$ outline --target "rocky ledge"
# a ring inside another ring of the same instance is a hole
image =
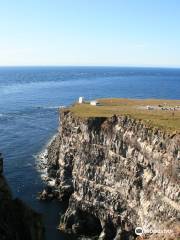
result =
[[[0,155],[0,239],[3,240],[44,240],[44,228],[42,222],[41,215],[37,213],[27,206],[19,199],[13,199],[10,188],[9,187],[3,175],[3,159],[1,153]]]
[[[180,136],[178,133],[170,134],[154,128],[151,128],[141,121],[126,116],[98,117],[81,118],[76,116],[69,110],[61,110],[61,118],[58,133],[48,149],[48,170],[49,176],[55,178],[55,195],[61,200],[69,200],[69,205],[65,213],[60,220],[60,229],[67,232],[88,236],[92,239],[111,240],[132,240],[137,238],[135,231],[135,227],[141,227],[147,232],[142,236],[149,239],[178,239],[178,216],[180,208],[179,201],[179,170],[178,163],[180,159]]]

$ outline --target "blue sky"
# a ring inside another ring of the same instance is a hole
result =
[[[135,66],[161,66],[180,67],[180,0],[14,0],[0,0],[0,65],[84,65]]]

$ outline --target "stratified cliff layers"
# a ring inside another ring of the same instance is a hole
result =
[[[44,229],[42,223],[41,216],[37,213],[24,204],[21,200],[17,199],[13,199],[12,196],[11,191],[3,175],[3,160],[0,153],[0,240],[44,240]]]
[[[142,227],[147,232],[146,237],[152,238],[152,231],[161,233],[153,235],[153,239],[160,236],[168,238],[168,234],[175,240],[178,234],[178,214],[180,209],[179,200],[179,173],[178,162],[180,159],[180,135],[176,133],[172,134],[165,133],[157,129],[148,127],[141,121],[132,119],[126,116],[100,117],[82,118],[75,116],[68,110],[61,110],[61,116],[60,127],[57,135],[49,147],[48,152],[48,169],[49,175],[56,178],[56,193],[59,199],[69,199],[69,205],[67,210],[61,219],[60,226],[62,230],[80,235],[88,235],[92,240],[94,236],[98,239],[132,240],[136,238],[135,227]]]

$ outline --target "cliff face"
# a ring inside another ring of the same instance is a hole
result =
[[[163,229],[170,230],[170,234],[175,238],[176,232],[178,214],[180,207],[178,202],[179,196],[179,189],[178,162],[180,159],[180,137],[178,134],[170,135],[166,134],[159,130],[151,129],[145,126],[141,121],[137,121],[124,116],[114,116],[110,118],[93,118],[83,119],[76,117],[69,111],[61,111],[61,119],[59,132],[49,147],[48,152],[48,171],[50,176],[56,177],[56,187],[58,190],[58,196],[61,200],[69,198],[69,206],[60,223],[60,228],[66,231],[70,231],[75,233],[96,236],[100,239],[105,239],[109,240],[114,239],[136,239],[134,231],[138,226],[148,230],[158,230]]]
[[[17,199],[13,199],[12,196],[11,191],[3,175],[3,160],[0,153],[0,239],[3,240],[44,240],[44,228],[43,228],[41,216],[37,213],[24,204],[21,200]]]

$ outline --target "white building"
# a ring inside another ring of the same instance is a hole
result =
[[[63,105],[58,108],[63,109],[66,107]]]
[[[79,97],[79,101],[78,101],[81,105],[84,101],[84,97]]]
[[[97,101],[94,100],[90,102],[90,105],[96,106],[97,105]]]

